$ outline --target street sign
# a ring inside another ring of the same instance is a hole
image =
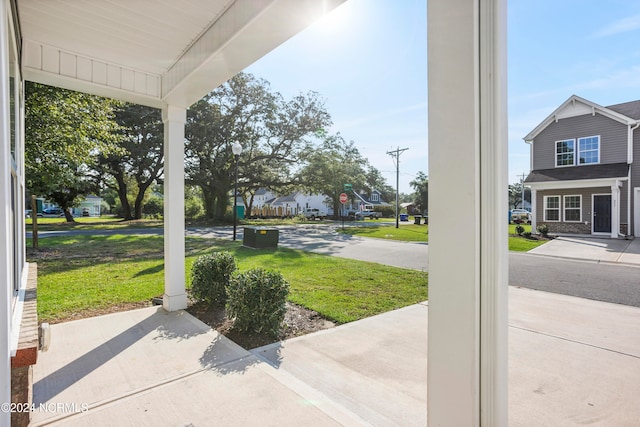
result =
[[[348,198],[346,193],[341,193],[339,197],[340,202],[343,204],[345,204],[347,202]]]
[[[345,191],[352,190],[352,184],[344,184],[344,189]]]

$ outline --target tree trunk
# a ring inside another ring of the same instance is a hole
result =
[[[228,197],[228,193],[218,190],[216,195],[215,214],[215,219],[220,220],[224,220],[227,209],[229,205]]]
[[[211,220],[215,219],[215,198],[212,191],[208,188],[204,186],[200,185],[203,194],[204,200],[204,204],[206,219]]]
[[[63,208],[63,211],[67,222],[75,222],[75,220],[73,217],[69,208]]]
[[[136,196],[134,208],[135,209],[134,218],[137,219],[142,219],[142,211],[144,203],[143,204],[145,193],[151,183],[144,183],[138,182],[138,186],[139,190]]]
[[[119,199],[120,200],[123,212],[123,217],[126,221],[132,219],[132,215],[131,210],[127,196],[127,185],[124,179],[124,175],[122,173],[118,173],[115,177],[116,181],[118,185],[117,191]]]

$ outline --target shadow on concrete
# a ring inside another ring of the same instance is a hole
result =
[[[47,402],[91,373],[115,358],[124,351],[152,332],[157,331],[161,334],[156,339],[185,339],[206,333],[204,329],[181,327],[175,322],[171,322],[172,315],[168,316],[163,308],[158,308],[152,315],[137,323],[95,348],[55,371],[33,384],[33,400],[36,405]]]

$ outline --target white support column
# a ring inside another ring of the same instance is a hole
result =
[[[163,297],[163,307],[168,311],[175,311],[187,308],[187,297],[185,289],[185,233],[184,210],[184,140],[186,116],[186,109],[166,104],[162,111],[164,126],[164,249],[165,291]]]
[[[617,238],[620,231],[620,182],[615,182],[617,183],[611,186],[611,233],[610,238]]]
[[[9,75],[8,68],[9,60],[8,43],[10,30],[7,24],[7,16],[9,4],[8,0],[0,0],[0,404],[11,403],[10,341],[12,312],[11,307],[12,290],[13,283],[11,274],[13,267],[11,252],[12,248],[11,235],[11,165],[9,107]],[[0,426],[10,425],[10,411],[0,411]]]
[[[504,213],[507,209],[506,56],[506,0],[430,0],[428,4],[429,160],[430,195],[428,358],[428,426],[507,426],[507,287],[508,283],[507,232]],[[459,208],[451,196],[453,190],[464,199],[464,209]]]

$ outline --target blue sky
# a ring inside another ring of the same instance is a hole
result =
[[[428,138],[427,119],[426,0],[348,0],[345,4],[247,69],[252,73],[269,81],[273,89],[288,97],[313,89],[323,95],[334,122],[331,132],[339,132],[348,140],[353,140],[363,155],[383,173],[390,185],[395,186],[395,165],[387,152],[397,147],[409,149],[400,156],[400,192],[412,192],[409,183],[418,171],[428,172],[427,145]],[[517,182],[521,174],[529,172],[529,147],[521,139],[573,94],[604,106],[640,99],[640,1],[619,0],[513,0],[508,3],[509,147],[509,183]]]
[[[427,127],[426,2],[422,0],[349,0],[320,21],[296,36],[245,70],[269,81],[273,90],[278,91],[286,98],[311,90],[318,92],[325,98],[327,110],[332,116],[334,124],[329,132],[339,133],[347,140],[353,140],[364,157],[384,175],[390,185],[395,187],[396,179],[395,165],[387,152],[398,147],[409,149],[400,155],[400,192],[413,192],[409,184],[419,170],[427,173]]]

